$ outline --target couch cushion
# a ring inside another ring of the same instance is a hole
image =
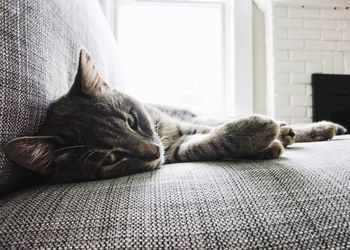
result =
[[[3,198],[0,202],[0,248],[51,248],[56,247],[75,248],[130,248],[135,249],[148,248],[227,249],[250,248],[275,248],[279,247],[304,249],[317,248],[335,248],[344,249],[350,247],[350,165],[350,136],[343,136],[327,142],[296,144],[288,150],[283,157],[277,160],[194,163],[165,165],[159,170],[110,180],[50,186],[38,186]]]
[[[70,84],[72,84],[77,70],[79,50],[86,47],[94,59],[104,78],[114,87],[120,83],[120,72],[117,57],[116,44],[97,2],[93,0],[87,2],[66,0],[61,1],[51,0],[40,1],[20,0],[1,0],[0,5],[0,136],[0,194],[10,190],[24,181],[29,172],[11,164],[5,156],[3,150],[3,144],[14,137],[33,134],[37,132],[40,123],[44,118],[48,104],[57,97],[67,92]]]

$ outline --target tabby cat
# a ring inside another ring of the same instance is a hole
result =
[[[165,163],[218,160],[238,158],[271,159],[279,157],[283,153],[283,148],[297,141],[330,140],[336,133],[337,125],[329,122],[323,122],[301,126],[290,126],[277,122],[267,116],[256,115],[229,121],[216,126],[198,124],[199,118],[194,114],[188,111],[141,103],[133,98],[116,90],[111,90],[101,77],[87,52],[83,49],[80,53],[79,67],[74,83],[68,93],[50,105],[45,122],[41,126],[38,136],[32,136],[17,138],[7,143],[5,149],[8,156],[16,163],[21,166],[37,172],[46,177],[49,182],[61,182],[82,181],[122,176],[137,172],[154,169]],[[344,129],[338,125],[338,133],[345,133]]]

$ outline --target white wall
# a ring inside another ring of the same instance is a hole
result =
[[[304,7],[292,5],[282,6],[276,3],[272,6],[273,46],[273,67],[275,102],[274,106],[276,118],[293,123],[308,122],[312,122],[312,101],[311,78],[311,73],[325,73],[350,74],[350,8],[348,11],[343,7],[334,10],[332,7]]]
[[[253,5],[253,92],[254,96],[253,101],[253,109],[254,113],[265,114],[267,113],[267,92],[266,85],[267,87],[266,78],[267,69],[266,66],[266,53],[265,30],[265,17],[263,11],[259,9],[255,3]]]
[[[234,13],[230,13],[231,19],[227,20],[226,25],[228,26],[230,22],[234,24],[234,31],[232,34],[234,37],[234,53],[228,55],[234,58],[234,81],[227,83],[234,86],[234,114],[227,113],[230,115],[240,116],[252,114],[253,112],[253,50],[252,52],[253,44],[253,24],[252,13],[253,9],[252,5],[252,1],[242,0],[226,1],[226,11],[233,7],[234,9]],[[226,96],[226,99],[230,99],[230,96]],[[230,34],[226,31],[226,36]],[[231,67],[231,63],[226,64]],[[231,91],[227,91],[228,95]],[[226,13],[226,17],[228,17],[227,12]],[[226,71],[232,71],[231,69]]]

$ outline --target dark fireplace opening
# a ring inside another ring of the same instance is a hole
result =
[[[350,128],[350,75],[326,74],[312,74],[313,106],[313,121],[327,120],[338,123],[346,127],[349,132]]]

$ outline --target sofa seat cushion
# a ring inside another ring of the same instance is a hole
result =
[[[270,247],[321,248],[350,248],[350,242],[350,136],[341,136],[332,141],[324,142],[294,144],[280,159],[263,161],[247,160],[240,160],[229,162],[184,163],[167,165],[158,170],[110,180],[61,185],[37,186],[6,196],[0,200],[0,248],[52,248],[56,247],[101,248],[188,248],[209,249],[226,248],[230,249]]]

